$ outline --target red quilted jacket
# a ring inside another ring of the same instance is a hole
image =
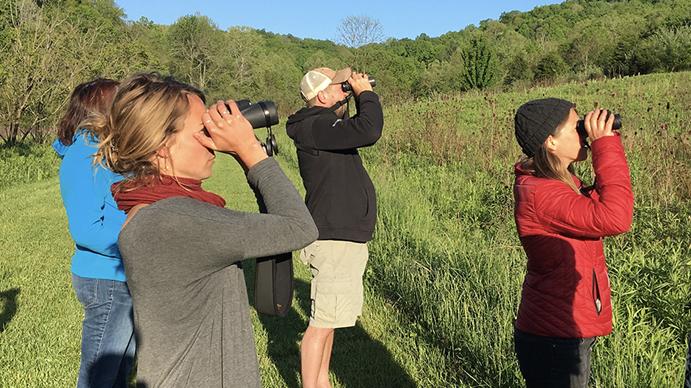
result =
[[[598,139],[592,143],[591,149],[596,180],[595,189],[580,196],[560,180],[535,177],[516,164],[514,189],[515,203],[515,219],[520,240],[528,258],[527,272],[522,291],[522,296],[515,324],[518,330],[537,335],[570,338],[584,338],[609,334],[612,330],[612,312],[609,280],[603,249],[602,237],[624,233],[631,228],[633,209],[633,196],[629,172],[620,136],[611,136]],[[574,177],[577,186],[581,186],[581,181]]]

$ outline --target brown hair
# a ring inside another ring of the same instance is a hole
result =
[[[67,109],[58,124],[57,133],[60,142],[65,145],[71,145],[75,131],[80,127],[81,122],[87,118],[90,114],[98,113],[107,116],[110,109],[110,105],[116,92],[119,82],[114,80],[103,78],[97,78],[97,79],[77,85],[71,94]]]
[[[537,150],[533,157],[524,156],[520,161],[522,167],[531,172],[534,176],[559,180],[565,183],[576,192],[581,194],[573,179],[574,169],[571,163],[567,167],[562,166],[560,159],[555,155],[549,152],[543,143]],[[550,135],[556,136],[560,131],[564,129],[568,117],[560,123]]]
[[[177,81],[171,77],[163,77],[157,73],[136,74],[123,82],[115,96],[109,116],[92,115],[85,125],[102,134],[95,161],[103,164],[113,171],[125,175],[132,183],[145,184],[148,178],[160,176],[158,166],[152,161],[152,157],[166,142],[169,138],[181,128],[189,107],[188,96],[195,95],[205,101],[203,93],[194,87]]]

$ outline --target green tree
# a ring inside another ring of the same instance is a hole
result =
[[[391,49],[398,55],[413,59],[423,67],[429,66],[430,64],[441,60],[444,48],[438,41],[431,38],[424,34],[422,34],[414,40],[408,39],[394,40],[392,39],[386,43],[386,47]]]
[[[499,73],[498,64],[494,53],[482,37],[473,37],[468,46],[460,50],[460,54],[463,62],[462,85],[463,89],[467,90],[472,89],[484,89],[495,84],[499,77]]]
[[[538,63],[534,72],[534,80],[541,82],[553,82],[558,78],[565,75],[569,72],[569,66],[557,52],[553,51],[542,57]]]
[[[251,92],[252,85],[259,75],[256,71],[257,64],[263,54],[264,38],[253,29],[246,27],[232,27],[224,35],[224,47],[221,49],[230,54],[224,58],[223,71],[219,76],[224,90],[228,92],[229,96],[244,95]]]
[[[3,33],[5,37],[4,46],[0,53],[0,128],[4,128],[0,135],[5,143],[12,145],[22,141],[29,135],[42,139],[46,133],[42,130],[50,126],[64,106],[73,86],[84,78],[88,65],[80,55],[81,51],[96,47],[97,43],[94,36],[83,34],[63,15],[59,14],[50,16],[46,15],[46,11],[30,0],[18,0],[7,7],[6,24]]]
[[[348,59],[337,55],[330,54],[322,50],[316,50],[307,57],[303,63],[301,67],[302,72],[305,73],[310,70],[315,68],[322,67],[328,67],[334,69],[340,69],[351,65],[345,61]]]
[[[283,114],[293,112],[302,105],[302,101],[299,95],[299,83],[303,74],[301,69],[293,60],[285,60],[288,56],[284,53],[267,52],[262,55],[256,66],[254,80],[250,97],[254,99],[269,99],[275,101],[279,110]]]
[[[212,81],[222,70],[223,57],[231,54],[223,49],[223,34],[208,17],[200,15],[188,15],[180,18],[171,26],[168,35],[171,53],[170,71],[180,79],[207,91],[213,86]]]
[[[135,47],[138,54],[142,62],[136,71],[141,71],[150,70],[165,73],[169,72],[168,65],[171,61],[170,56],[169,42],[167,36],[167,26],[158,25],[143,16],[139,20],[129,23],[127,30],[130,40],[130,44]]]
[[[636,51],[636,62],[640,70],[645,73],[652,72],[669,72],[687,70],[691,69],[691,26],[684,26],[676,28],[663,28],[648,38],[641,42]]]
[[[460,92],[462,83],[463,71],[463,64],[460,55],[455,55],[448,61],[433,63],[420,75],[413,89],[413,95],[416,97],[426,97],[438,94],[444,94],[456,92]]]
[[[124,20],[125,13],[110,0],[95,0],[91,1],[69,0],[53,0],[44,2],[43,15],[49,18],[59,18],[76,30],[81,39],[88,39],[94,43],[85,45],[77,40],[78,45],[71,47],[68,55],[74,55],[82,61],[85,68],[84,78],[92,78],[100,76],[108,76],[114,78],[122,78],[135,71],[139,71],[147,66],[151,60],[143,47],[130,36],[130,31]]]
[[[407,99],[411,97],[411,92],[413,87],[416,83],[420,73],[420,68],[417,62],[412,58],[408,58],[397,55],[394,52],[383,45],[370,45],[359,48],[355,52],[355,60],[353,64],[356,70],[365,72],[377,80],[377,92],[385,98]]]
[[[531,67],[529,63],[526,59],[524,55],[518,53],[513,59],[507,66],[507,73],[504,79],[504,83],[508,85],[512,85],[519,81],[527,80],[529,81],[533,79],[534,75]]]

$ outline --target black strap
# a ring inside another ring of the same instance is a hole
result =
[[[339,101],[327,110],[334,111],[334,113],[337,109],[344,105],[348,104],[350,99],[352,96],[352,94],[349,94],[346,98],[340,101]]]

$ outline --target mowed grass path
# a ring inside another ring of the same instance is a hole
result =
[[[0,387],[66,387],[75,385],[78,368],[82,310],[72,291],[69,267],[73,249],[56,177],[38,182],[18,185],[0,190]],[[355,328],[338,330],[333,358],[332,381],[336,387],[362,387],[449,386],[448,367],[440,350],[425,342],[418,332],[419,326],[407,320],[395,307],[368,289],[366,293],[366,305],[363,318]],[[263,384],[267,387],[299,386],[299,343],[306,324],[309,307],[309,272],[299,260],[295,260],[296,278],[296,292],[292,312],[285,318],[259,316],[252,310],[257,348]],[[214,177],[206,185],[207,189],[221,194],[227,199],[228,207],[252,211],[257,210],[254,198],[239,167],[227,156],[219,156]],[[285,161],[281,161],[297,188],[303,189],[295,166],[287,166]],[[247,279],[251,290],[252,265],[247,265]],[[383,259],[371,256],[370,261]]]

